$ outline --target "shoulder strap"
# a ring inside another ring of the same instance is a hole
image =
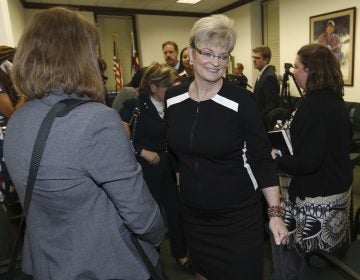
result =
[[[54,104],[47,114],[42,122],[38,133],[35,142],[32,153],[31,162],[28,175],[27,184],[21,219],[15,243],[13,249],[12,254],[7,273],[6,280],[10,280],[14,279],[15,269],[17,256],[19,248],[21,232],[25,222],[29,209],[32,194],[39,166],[46,143],[49,134],[53,123],[56,117],[63,117],[67,115],[71,110],[80,105],[92,101],[91,100],[66,99]]]
[[[131,142],[133,142],[135,137],[136,128],[138,119],[140,115],[141,111],[140,112],[140,107],[136,106],[133,111],[132,114],[132,116],[129,123],[130,131],[130,137]]]
[[[45,117],[41,125],[38,133],[36,138],[32,154],[31,163],[27,182],[27,186],[24,203],[23,210],[23,217],[27,217],[31,197],[39,166],[45,146],[47,139],[51,129],[53,123],[56,117],[63,117],[67,115],[71,110],[78,106],[82,104],[91,101],[89,100],[65,99],[55,104],[50,110]]]
[[[130,138],[131,142],[133,142],[135,137],[136,128],[138,119],[141,113],[141,102],[138,97],[135,106],[132,111],[132,115],[129,122],[130,134]]]

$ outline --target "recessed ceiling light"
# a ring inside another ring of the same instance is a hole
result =
[[[177,0],[177,3],[190,4],[195,4],[201,1],[202,0]]]

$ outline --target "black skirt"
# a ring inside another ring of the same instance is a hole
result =
[[[210,280],[239,279],[263,280],[263,230],[264,226],[263,222],[260,201],[252,203],[248,203],[241,208],[222,210],[201,210],[183,205],[183,219],[185,236],[190,255],[192,259],[196,271]]]

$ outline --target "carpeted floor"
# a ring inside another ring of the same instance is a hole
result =
[[[161,261],[164,272],[168,279],[169,280],[192,280],[193,276],[185,272],[177,263],[174,258],[171,257],[169,240],[165,239],[162,244],[160,249],[161,255]],[[268,280],[273,269],[272,262],[271,248],[270,241],[266,241],[264,251],[264,280]]]
[[[168,279],[169,280],[192,280],[193,276],[183,270],[181,266],[177,263],[170,253],[170,247],[169,240],[165,239],[161,245],[161,262],[163,270]],[[9,256],[11,250],[10,245],[11,243],[10,238],[11,240],[10,230],[11,226],[8,221],[6,213],[0,208],[0,260],[0,264],[5,258]],[[264,257],[264,279],[269,279],[270,274],[272,270],[272,259],[270,246],[270,242],[267,241],[265,244]],[[24,274],[17,270],[16,280],[32,280],[32,277]],[[4,271],[4,266],[0,267],[0,274],[3,269]],[[0,279],[4,279],[1,276],[1,274]]]

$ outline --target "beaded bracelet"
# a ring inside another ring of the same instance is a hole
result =
[[[277,217],[284,218],[285,214],[285,211],[283,207],[278,205],[273,205],[275,206],[271,206],[267,209],[267,213],[270,220],[271,217]]]

